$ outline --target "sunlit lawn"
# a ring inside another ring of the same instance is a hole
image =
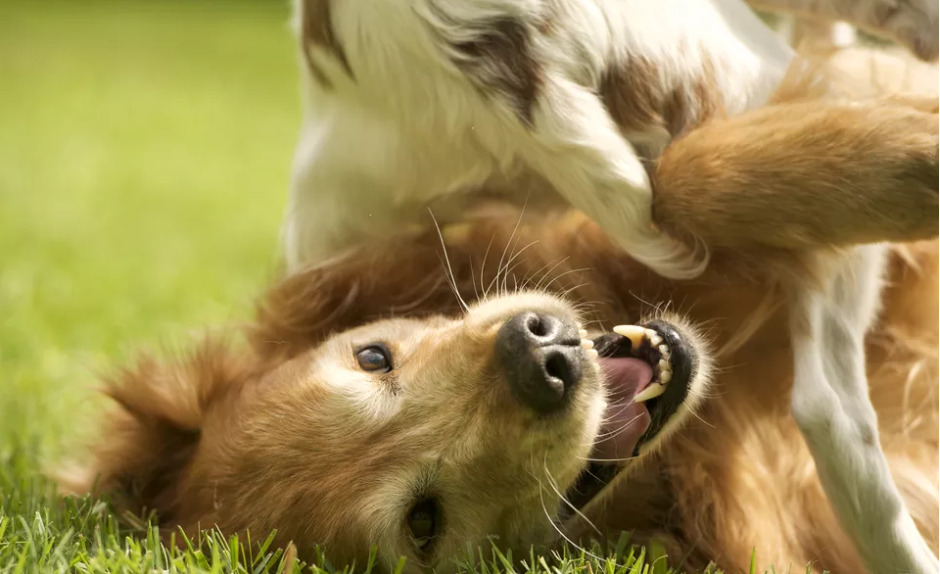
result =
[[[273,276],[276,241],[299,114],[293,46],[286,27],[288,2],[132,1],[13,2],[0,2],[0,533],[0,572],[24,549],[21,519],[32,525],[46,511],[36,471],[77,443],[91,426],[86,422],[101,406],[90,390],[98,370],[142,347],[169,348],[186,340],[194,329],[247,317],[254,294]],[[68,523],[47,524],[51,534],[65,532]]]

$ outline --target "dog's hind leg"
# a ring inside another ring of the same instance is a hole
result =
[[[870,570],[877,574],[932,574],[940,571],[937,559],[919,533],[895,485],[879,441],[876,413],[870,400],[866,375],[864,338],[877,313],[886,248],[882,246],[867,246],[854,249],[844,257],[819,259],[822,284],[800,286],[792,296],[791,322],[794,356],[794,382],[791,404],[792,412],[814,458],[821,482],[838,518]]]

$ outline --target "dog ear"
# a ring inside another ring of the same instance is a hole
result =
[[[59,474],[59,482],[65,493],[78,494],[90,493],[107,495],[120,513],[142,516],[154,511],[164,526],[183,517],[178,515],[186,471],[198,447],[202,428],[208,409],[223,393],[246,378],[246,360],[232,352],[221,342],[206,340],[186,359],[176,362],[161,362],[149,357],[142,358],[132,367],[123,369],[105,380],[103,392],[116,403],[116,408],[109,414],[102,434],[92,448],[89,463]]]

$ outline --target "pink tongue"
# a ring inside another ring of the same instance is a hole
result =
[[[606,379],[608,390],[608,405],[603,424],[591,457],[600,461],[612,461],[631,457],[638,441],[650,424],[650,415],[643,403],[632,403],[633,397],[648,385],[652,379],[652,369],[647,362],[632,358],[602,358],[600,364]]]

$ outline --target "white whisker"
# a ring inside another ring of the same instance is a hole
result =
[[[449,258],[447,251],[447,247],[440,227],[430,208],[427,208],[431,217],[438,235],[443,250],[444,262],[446,262],[446,270],[449,276],[451,287],[460,305],[465,312],[469,312],[469,307],[460,294]]]
[[[591,521],[573,504],[564,496],[558,487],[557,483],[547,467],[547,460],[543,460],[543,467],[550,485],[553,490],[563,503],[567,506],[580,517],[600,536],[602,536],[601,532],[592,521]]]

